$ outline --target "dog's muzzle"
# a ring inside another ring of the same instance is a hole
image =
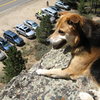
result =
[[[58,49],[62,47],[66,44],[66,40],[62,39],[61,41],[57,42],[51,42],[50,39],[47,39],[47,42],[51,44],[52,44],[52,45],[54,49]]]

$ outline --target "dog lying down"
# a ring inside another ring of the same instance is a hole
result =
[[[95,22],[82,16],[81,16],[78,14],[67,12],[60,12],[60,17],[57,22],[55,26],[55,30],[54,33],[49,36],[48,41],[52,44],[54,49],[58,49],[66,45],[66,51],[69,46],[71,47],[71,52],[73,56],[73,57],[68,67],[64,69],[40,69],[36,70],[36,73],[40,75],[43,75],[56,78],[65,78],[76,79],[80,77],[81,75],[85,76],[92,77],[92,78],[96,84],[100,87],[100,23]],[[87,100],[91,100],[93,99],[89,99]]]

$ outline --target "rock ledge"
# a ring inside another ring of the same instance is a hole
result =
[[[55,79],[42,76],[38,76],[35,72],[36,69],[41,68],[48,68],[59,67],[63,68],[67,66],[71,58],[71,54],[69,53],[65,55],[64,56],[63,51],[62,49],[58,50],[53,50],[53,48],[50,52],[43,56],[43,57],[38,63],[34,64],[30,70],[26,71],[24,71],[19,75],[13,78],[1,92],[0,95],[0,100],[80,100],[79,96],[79,92],[87,92],[91,89],[94,89],[92,81],[91,82],[88,78],[82,77],[80,78],[75,81],[62,79]]]

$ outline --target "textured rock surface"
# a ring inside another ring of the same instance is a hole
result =
[[[45,55],[44,56],[38,63],[34,64],[32,68],[31,69],[27,71],[23,71],[21,74],[16,77],[13,78],[1,92],[0,95],[0,100],[80,100],[80,98],[78,96],[79,92],[81,91],[85,92],[84,91],[88,92],[90,88],[91,89],[94,88],[92,83],[89,79],[82,77],[76,80],[76,81],[61,79],[55,79],[42,76],[38,76],[35,72],[36,69],[41,68],[47,68],[60,67],[65,68],[69,61],[70,61],[71,57],[70,53],[69,53],[65,55],[63,54],[63,50],[57,50],[59,51],[53,50],[50,51],[50,52]]]

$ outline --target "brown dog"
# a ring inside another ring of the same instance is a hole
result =
[[[73,59],[71,60],[70,64],[67,68],[63,69],[39,69],[35,72],[40,75],[44,75],[52,77],[63,78],[68,78],[75,79],[79,77],[81,75],[85,75],[92,76],[94,80],[95,79],[98,84],[100,84],[100,23],[97,23],[84,17],[74,13],[66,12],[61,12],[60,15],[60,17],[57,22],[55,27],[55,31],[49,38],[50,43],[52,43],[53,47],[53,48],[58,49],[62,47],[62,46],[66,44],[71,47],[71,51],[73,55]]]

